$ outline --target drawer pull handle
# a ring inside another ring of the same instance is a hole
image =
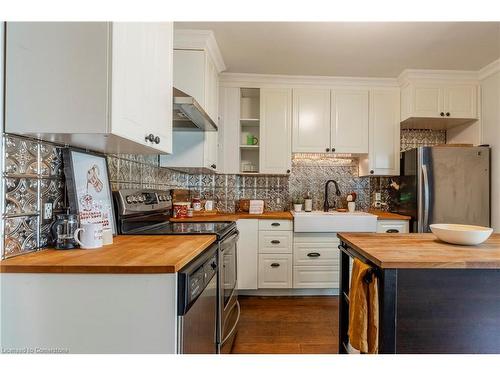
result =
[[[387,232],[385,233],[399,233],[399,230],[397,229],[389,229],[385,231]]]
[[[272,240],[271,243],[274,244],[280,244],[280,241],[278,240]]]
[[[316,252],[310,252],[312,253],[308,253],[307,256],[313,258],[315,258],[320,257],[320,253]]]
[[[271,267],[276,268],[280,266],[280,264],[278,263],[273,263],[272,262]]]
[[[270,225],[272,226],[276,226],[274,227],[280,226],[280,223],[274,222]]]

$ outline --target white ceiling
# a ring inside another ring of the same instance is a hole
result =
[[[500,57],[500,22],[403,22],[393,23],[301,22],[175,22],[175,28],[200,29],[213,30],[223,56],[228,72],[274,74],[337,76],[395,77],[405,69],[426,69],[477,70]]]

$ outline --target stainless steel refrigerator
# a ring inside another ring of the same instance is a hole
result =
[[[429,225],[435,223],[448,223],[490,226],[490,149],[486,147],[421,147],[403,152],[401,159],[401,174],[399,191],[397,195],[396,212],[406,215],[411,216],[410,227],[410,232],[430,232]]]

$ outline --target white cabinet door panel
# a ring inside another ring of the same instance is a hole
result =
[[[331,108],[332,112],[331,119],[331,147],[338,153],[368,153],[368,90],[333,90],[331,97]]]
[[[259,269],[258,284],[259,288],[292,288],[292,254],[259,254]]]
[[[477,118],[477,112],[476,97],[477,87],[473,85],[465,85],[463,86],[449,86],[444,89],[444,107],[447,115],[449,113],[450,118]]]
[[[293,274],[293,288],[339,288],[339,268],[334,266],[327,266],[305,267],[300,266],[298,267],[294,267]]]
[[[292,93],[291,89],[260,89],[260,96],[260,172],[272,174],[287,174],[291,169],[291,137]]]
[[[171,74],[172,70],[171,52],[167,45],[172,45],[171,32],[171,25],[158,23],[113,23],[113,60],[112,93],[112,132],[142,144],[155,147],[162,151],[171,152],[172,110]],[[160,142],[156,145],[145,140],[148,133],[159,137]]]
[[[292,152],[325,152],[330,146],[330,89],[293,89],[293,119]]]
[[[440,117],[440,113],[444,111],[443,106],[443,92],[442,88],[438,87],[415,86],[413,89],[413,117]]]
[[[258,219],[241,219],[237,221],[237,227],[239,232],[239,238],[237,246],[237,279],[238,289],[257,289],[258,271],[258,245],[256,238],[258,235]]]
[[[292,243],[293,233],[290,231],[259,231],[259,253],[292,253]]]
[[[294,255],[294,266],[331,266],[339,264],[339,250],[335,245],[322,243],[295,243],[293,251]]]
[[[272,230],[281,231],[289,231],[293,230],[293,220],[276,220],[262,219],[260,220],[259,221],[259,230],[264,230],[268,231]]]

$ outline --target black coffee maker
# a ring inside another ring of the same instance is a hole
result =
[[[79,225],[78,215],[66,213],[67,214],[60,214],[56,215],[56,219],[51,228],[52,242],[56,249],[71,249],[78,248],[79,246],[74,237],[74,232],[78,229]]]

